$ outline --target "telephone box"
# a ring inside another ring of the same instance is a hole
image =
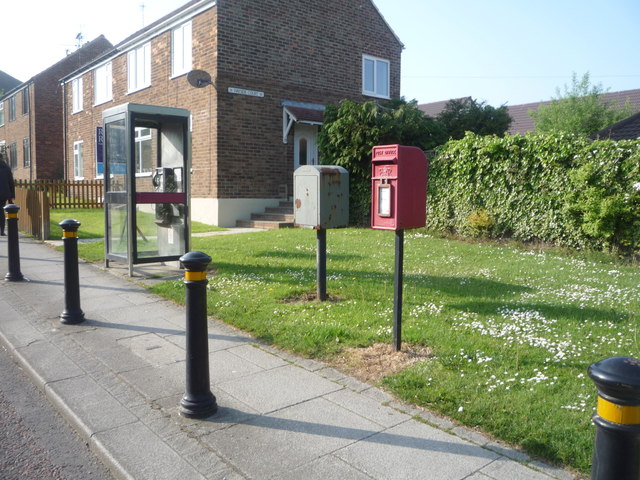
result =
[[[347,170],[339,166],[317,165],[306,165],[294,170],[294,217],[296,226],[317,229],[326,229],[347,227],[349,220],[349,176]]]
[[[103,111],[104,132],[105,240],[105,258],[107,267],[109,260],[129,263],[129,274],[133,274],[133,264],[159,262],[177,260],[189,250],[189,157],[190,153],[189,132],[189,111],[183,109],[129,103]]]
[[[392,230],[399,230],[424,227],[426,223],[426,198],[428,167],[428,162],[422,150],[416,147],[396,145],[374,146],[372,154],[372,198],[371,227],[375,229]]]

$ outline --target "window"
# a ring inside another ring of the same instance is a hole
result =
[[[13,96],[9,98],[9,120],[10,122],[15,121],[16,117],[16,100],[15,96]]]
[[[128,91],[131,92],[150,86],[151,82],[151,51],[149,42],[148,43],[128,53]]]
[[[83,81],[82,77],[72,80],[72,112],[75,113],[79,112],[83,110]]]
[[[0,126],[3,126],[5,123],[5,119],[4,102],[2,101],[0,101]]]
[[[17,167],[17,149],[15,141],[14,143],[10,144],[8,150],[9,164],[10,162],[11,169],[16,169]]]
[[[83,179],[83,141],[78,141],[73,143],[73,147],[74,174],[75,179]]]
[[[95,106],[112,100],[112,67],[111,63],[108,63],[99,67],[94,70],[94,88]]]
[[[365,95],[384,98],[390,98],[389,85],[389,61],[369,56],[363,56],[363,73],[362,77],[363,89],[363,94]]]
[[[187,22],[172,31],[172,76],[178,76],[189,72],[192,68],[192,22]]]
[[[136,174],[140,174],[151,173],[152,169],[152,136],[151,129],[148,128],[136,127],[135,132],[135,140]]]
[[[30,167],[31,161],[30,143],[30,139],[28,138],[24,138],[23,141],[23,166],[26,168]]]
[[[22,95],[22,114],[25,115],[29,113],[29,88],[27,87],[23,90]]]

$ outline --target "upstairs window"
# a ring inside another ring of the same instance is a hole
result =
[[[5,122],[5,118],[4,103],[3,101],[0,101],[0,126],[4,126]]]
[[[374,57],[363,55],[362,91],[364,95],[382,98],[390,98],[389,83],[390,74],[389,61]]]
[[[141,89],[150,86],[151,82],[151,52],[150,43],[149,43],[129,52],[127,61],[128,67],[128,90],[130,93]]]
[[[16,99],[15,95],[11,97],[10,97],[8,103],[9,101],[9,122],[15,121],[16,117]]]
[[[22,95],[22,114],[25,115],[29,113],[29,88],[27,87],[23,90]]]
[[[112,67],[111,63],[108,63],[99,67],[94,70],[94,96],[95,106],[112,100]]]
[[[175,77],[189,72],[192,68],[192,22],[188,22],[172,30],[172,76]]]
[[[72,80],[72,112],[75,113],[79,112],[83,110],[83,81],[82,77]]]

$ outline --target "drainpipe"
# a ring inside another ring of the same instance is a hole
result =
[[[29,156],[30,154],[29,164],[30,182],[34,181],[33,180],[33,168],[34,158],[33,151],[34,153],[33,130],[33,124],[34,120],[33,107],[31,100],[32,94],[35,99],[35,83],[32,83],[29,89],[28,103],[29,115]]]
[[[66,82],[62,80],[61,85],[62,83],[63,111],[63,172],[63,179],[66,180],[67,178],[67,114],[66,99],[67,101],[66,92]]]

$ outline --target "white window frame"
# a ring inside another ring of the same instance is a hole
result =
[[[5,124],[5,118],[4,101],[0,101],[0,126],[4,126]]]
[[[362,91],[363,95],[388,99],[390,98],[390,61],[388,60],[368,55],[362,55]],[[386,68],[386,76],[385,73],[382,68]]]
[[[83,110],[83,78],[79,77],[72,81],[72,113],[77,113]]]
[[[187,73],[192,70],[192,22],[189,21],[172,30],[172,77],[176,77]]]
[[[150,128],[140,127],[136,127],[134,134],[134,140],[136,155],[135,173],[136,177],[143,177],[152,175],[152,169],[146,171],[142,169],[143,165],[143,144],[146,142],[151,142],[153,137]]]
[[[23,139],[23,167],[28,168],[31,166],[31,150],[30,139],[31,138],[27,137]]]
[[[14,95],[8,99],[9,107],[9,122],[12,122],[16,120],[16,96]]]
[[[112,64],[110,62],[96,68],[94,71],[94,105],[99,105],[112,100]]]
[[[129,52],[127,56],[128,74],[128,92],[131,93],[150,86],[151,84],[151,43],[147,43]]]
[[[83,171],[83,141],[77,141],[73,143],[73,151],[74,173],[74,180],[84,180]]]

